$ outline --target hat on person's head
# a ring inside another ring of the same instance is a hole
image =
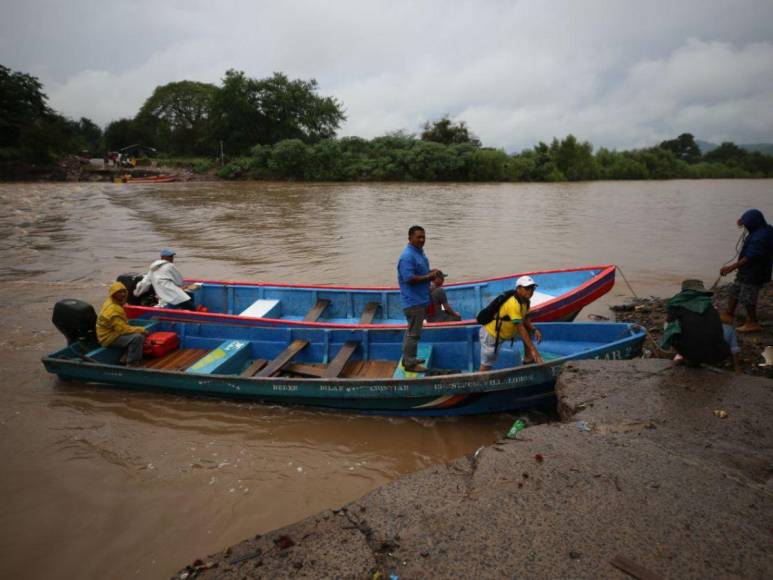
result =
[[[516,282],[516,288],[521,287],[536,287],[537,285],[532,277],[526,275],[518,278]]]
[[[170,257],[175,255],[175,253],[172,249],[166,248],[165,248],[161,250],[160,255],[162,258],[165,257]]]
[[[683,291],[691,290],[701,292],[707,293],[708,292],[704,286],[703,282],[698,279],[687,279],[682,282],[681,289]]]

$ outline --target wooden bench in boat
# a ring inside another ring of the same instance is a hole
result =
[[[209,353],[209,349],[178,349],[159,358],[151,359],[146,359],[141,362],[140,366],[144,368],[160,370],[165,370],[182,371],[194,364]]]
[[[348,341],[343,345],[334,358],[328,365],[323,376],[325,378],[334,378],[339,376],[359,345],[359,341]]]
[[[317,378],[351,378],[355,377],[364,378],[388,378],[393,376],[397,365],[397,361],[381,360],[364,360],[352,361],[351,359],[360,344],[360,341],[347,341],[338,351],[332,361],[327,365],[320,363],[294,363],[282,365],[276,372],[284,372],[296,375]]]
[[[268,361],[265,359],[255,359],[252,363],[245,368],[240,374],[241,377],[251,377],[255,376],[258,372],[268,364]]]
[[[329,306],[331,301],[328,299],[318,299],[316,303],[308,312],[304,317],[303,321],[310,322],[314,322],[318,320],[321,316],[325,309]]]
[[[253,376],[262,377],[268,377],[273,376],[278,373],[291,361],[293,357],[309,344],[307,340],[294,340],[290,345],[275,358]]]
[[[377,312],[380,307],[380,303],[376,302],[370,302],[366,304],[359,321],[360,324],[370,324],[374,319]]]
[[[398,362],[391,360],[369,360],[367,361],[359,360],[357,361],[350,361],[346,366],[341,374],[341,378],[388,378],[393,376]]]

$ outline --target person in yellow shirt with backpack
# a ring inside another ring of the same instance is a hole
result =
[[[522,276],[517,280],[515,292],[504,300],[491,321],[481,326],[479,336],[481,351],[480,357],[481,361],[480,371],[490,371],[496,363],[498,356],[498,350],[501,342],[519,337],[524,343],[525,356],[523,360],[524,364],[541,364],[543,360],[531,338],[532,333],[537,343],[541,342],[541,334],[528,319],[531,298],[537,285],[530,276]]]
[[[128,289],[120,282],[114,282],[110,287],[108,296],[103,305],[97,318],[96,329],[97,336],[100,346],[126,349],[126,353],[122,355],[120,362],[129,366],[137,366],[142,359],[144,338],[148,331],[143,327],[129,325],[127,316],[123,307],[128,299]]]

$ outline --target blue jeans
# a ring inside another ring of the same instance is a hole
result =
[[[143,334],[135,333],[133,334],[127,334],[119,336],[110,346],[112,348],[127,348],[127,365],[142,360],[144,340],[145,338]]]

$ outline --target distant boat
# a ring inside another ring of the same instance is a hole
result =
[[[628,359],[640,355],[646,332],[639,325],[614,323],[549,323],[537,325],[543,334],[539,350],[546,362],[539,365],[521,365],[523,344],[506,342],[501,343],[498,367],[488,372],[478,372],[479,360],[478,326],[432,327],[423,333],[418,353],[430,371],[426,373],[406,372],[401,362],[403,331],[391,329],[351,329],[268,327],[189,323],[149,319],[136,321],[151,331],[175,332],[180,339],[180,348],[160,358],[144,361],[140,367],[128,368],[117,363],[121,350],[88,346],[73,340],[69,346],[42,358],[46,369],[63,379],[101,383],[127,388],[254,400],[335,410],[392,415],[464,415],[534,408],[553,402],[555,379],[565,361],[577,359]],[[93,335],[94,310],[86,305],[90,312],[86,326]],[[65,329],[61,322],[56,326],[71,338],[79,333]],[[76,318],[71,311],[59,318],[72,322]]]
[[[161,175],[142,177],[133,177],[130,175],[115,179],[116,183],[139,184],[166,183],[177,181],[178,177],[176,174],[170,174],[166,175]]]
[[[197,288],[192,294],[197,307],[207,311],[187,311],[132,305],[125,307],[130,317],[149,317],[163,311],[164,316],[182,320],[218,321],[248,325],[274,325],[346,328],[405,328],[406,324],[398,287],[364,287],[237,282],[200,280],[186,280]],[[583,307],[593,302],[612,288],[615,280],[615,265],[603,265],[570,269],[529,272],[494,278],[444,285],[449,302],[462,317],[462,321],[431,323],[427,326],[454,326],[474,324],[477,313],[501,292],[514,289],[516,279],[527,273],[539,284],[532,299],[531,320],[544,322],[573,321]]]

